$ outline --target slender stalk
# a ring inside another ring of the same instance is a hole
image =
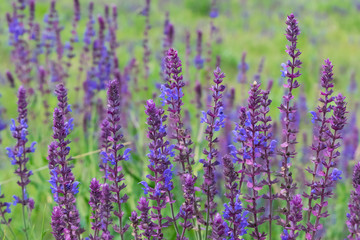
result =
[[[168,195],[171,203],[170,204],[171,211],[172,217],[174,224],[174,225],[177,235],[179,235],[179,232],[175,216],[174,211],[172,200],[172,197],[170,191],[168,191]]]

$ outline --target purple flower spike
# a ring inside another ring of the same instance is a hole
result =
[[[261,152],[261,158],[265,160],[263,167],[263,172],[266,173],[266,177],[263,181],[265,186],[266,184],[269,189],[268,193],[264,194],[262,197],[269,202],[268,208],[269,214],[268,218],[269,224],[269,229],[268,233],[269,239],[272,239],[272,221],[278,219],[279,217],[273,215],[273,201],[278,198],[278,194],[273,192],[273,185],[280,181],[276,178],[272,179],[271,173],[272,174],[271,166],[274,155],[277,142],[276,140],[272,140],[272,133],[270,132],[272,128],[271,122],[272,120],[269,114],[270,109],[269,107],[272,101],[269,98],[269,91],[262,91],[261,105],[260,112],[259,121],[263,124],[259,125],[263,133],[263,144]]]
[[[101,228],[102,232],[101,239],[110,240],[114,238],[111,234],[109,230],[109,226],[111,226],[112,222],[112,220],[111,220],[113,208],[111,200],[112,198],[112,193],[111,193],[109,185],[105,183],[105,184],[102,185],[101,198],[100,210],[101,214]]]
[[[226,240],[227,238],[229,229],[227,223],[223,220],[221,215],[218,212],[214,217],[213,224],[212,222],[212,227],[213,231],[212,232],[211,239],[216,240]]]
[[[221,68],[217,68],[214,72],[214,84],[211,88],[213,101],[214,101],[213,105],[207,112],[203,112],[203,116],[200,121],[207,124],[205,132],[207,142],[208,140],[207,148],[202,149],[207,159],[201,159],[200,162],[203,163],[204,173],[204,181],[201,187],[207,198],[205,205],[206,215],[206,228],[205,239],[208,235],[208,228],[212,225],[212,221],[216,212],[216,204],[214,201],[215,194],[217,193],[216,187],[215,174],[215,168],[219,163],[218,159],[217,161],[219,151],[216,148],[216,144],[218,140],[214,135],[216,131],[218,131],[224,127],[225,122],[225,118],[222,99],[224,90],[225,90],[225,85],[222,84],[225,74],[221,72]]]
[[[15,200],[14,205],[18,203],[24,207],[22,209],[24,216],[29,215],[25,213],[26,210],[31,211],[30,202],[33,205],[34,200],[27,197],[27,186],[30,182],[29,178],[32,174],[32,171],[29,171],[26,166],[29,160],[28,153],[31,153],[35,151],[35,147],[36,142],[32,142],[31,146],[27,146],[28,142],[27,135],[28,137],[28,127],[27,110],[26,89],[21,85],[18,92],[18,111],[17,126],[14,119],[12,120],[12,124],[10,125],[10,129],[13,137],[17,142],[15,146],[6,148],[7,152],[12,164],[17,166],[15,173],[20,179],[17,183],[21,188],[22,196],[14,196]],[[24,219],[24,228],[25,234],[28,240],[28,232],[27,221],[28,220]]]
[[[153,222],[157,221],[157,233],[153,236],[159,239],[164,239],[162,228],[168,227],[170,223],[169,221],[163,221],[166,219],[162,214],[161,210],[166,208],[168,202],[170,203],[172,210],[174,201],[172,200],[173,196],[171,192],[173,188],[172,177],[172,166],[168,156],[174,156],[173,150],[174,146],[170,145],[169,141],[165,140],[167,135],[165,122],[167,118],[163,109],[157,108],[153,100],[148,100],[146,104],[146,108],[145,112],[148,116],[147,120],[148,130],[147,136],[151,141],[149,144],[150,153],[148,155],[150,163],[148,167],[153,173],[153,175],[148,175],[147,178],[154,183],[154,187],[149,187],[145,181],[141,182],[144,186],[145,195],[149,193],[148,199],[152,200],[157,203],[152,207],[155,213],[151,217]],[[178,229],[176,223],[176,219],[174,215],[171,216],[177,233],[179,235]]]
[[[131,213],[131,217],[129,219],[132,223],[133,231],[133,235],[135,239],[135,240],[139,240],[140,238],[139,233],[138,235],[139,228],[139,224],[140,220],[136,211],[134,211]]]
[[[309,223],[307,226],[306,232],[309,233],[313,227],[312,222],[311,224],[310,219],[313,209],[313,200],[319,199],[318,192],[314,190],[317,189],[319,182],[318,178],[322,178],[322,172],[317,169],[321,169],[321,165],[325,158],[324,152],[326,149],[326,145],[329,140],[330,136],[328,133],[330,131],[329,126],[330,118],[329,114],[332,110],[332,104],[335,99],[332,95],[333,91],[333,66],[331,62],[327,59],[323,66],[323,70],[321,78],[321,86],[324,88],[321,92],[321,96],[319,100],[322,104],[322,106],[318,106],[316,111],[312,111],[311,113],[313,116],[311,121],[315,124],[314,139],[311,148],[314,152],[314,157],[312,161],[315,164],[313,169],[308,168],[307,170],[312,176],[312,182],[305,185],[310,186],[310,194],[304,193],[303,194],[304,197],[309,199],[308,201],[307,220]]]
[[[179,153],[175,157],[174,161],[179,163],[182,168],[182,172],[192,173],[192,169],[191,165],[193,165],[194,161],[191,157],[192,153],[192,149],[190,148],[192,141],[189,134],[187,130],[184,129],[184,125],[181,116],[182,111],[181,110],[182,104],[183,106],[182,98],[184,94],[182,89],[185,85],[183,78],[181,74],[182,70],[182,66],[181,61],[176,50],[169,48],[165,62],[166,67],[165,71],[166,83],[162,87],[162,92],[161,97],[163,100],[163,105],[168,105],[169,119],[171,132],[170,137],[177,140],[177,143],[175,149],[179,151]]]
[[[145,197],[141,197],[139,201],[138,200],[138,205],[137,207],[138,209],[141,213],[141,215],[139,219],[141,219],[141,221],[139,225],[139,229],[143,231],[141,234],[145,239],[151,239],[152,236],[156,234],[155,229],[155,225],[151,220],[149,214],[149,210],[152,208],[149,206],[149,202],[148,202]]]
[[[352,178],[352,184],[354,189],[351,193],[348,206],[349,210],[349,212],[347,215],[347,219],[346,223],[349,231],[350,233],[348,236],[349,240],[355,240],[359,238],[360,238],[360,163],[358,163],[354,166],[354,170]]]
[[[94,230],[94,235],[90,235],[89,239],[98,239],[99,237],[99,233],[101,229],[101,187],[98,180],[95,178],[93,178],[90,184],[90,199],[89,204],[93,212],[92,213],[91,219],[93,219],[92,225],[91,229]]]
[[[324,156],[321,161],[323,169],[319,170],[321,179],[317,181],[312,191],[317,200],[320,198],[319,202],[315,204],[312,210],[312,213],[316,218],[314,226],[310,223],[308,224],[308,228],[310,231],[306,233],[307,240],[308,239],[314,240],[317,231],[318,231],[323,227],[320,223],[320,219],[329,216],[329,212],[325,211],[323,213],[323,209],[328,205],[327,198],[331,198],[333,194],[332,190],[333,190],[340,177],[341,171],[335,168],[337,164],[340,153],[337,149],[341,146],[339,141],[342,137],[341,131],[344,127],[346,123],[346,105],[345,98],[340,93],[335,99],[335,106],[333,106],[333,114],[329,120],[330,124],[330,128],[327,129],[326,134],[328,135],[328,139],[325,143],[325,151]]]
[[[63,211],[61,207],[57,206],[56,205],[53,209],[52,214],[51,225],[52,229],[52,233],[55,239],[65,239],[64,237],[64,233],[67,226],[67,225],[64,221]]]
[[[184,196],[185,200],[183,204],[182,204],[180,208],[179,217],[183,219],[183,222],[180,222],[180,224],[183,228],[182,234],[181,235],[180,240],[185,240],[186,238],[184,237],[186,230],[189,230],[193,228],[193,224],[191,221],[195,216],[195,211],[194,207],[195,201],[195,183],[197,179],[196,177],[188,173],[182,175],[182,188],[184,192]]]
[[[292,199],[290,203],[291,209],[289,216],[289,221],[290,225],[285,229],[283,234],[281,235],[282,239],[294,240],[299,236],[300,232],[303,228],[303,226],[299,223],[302,221],[303,217],[302,212],[303,206],[302,202],[301,195],[295,195],[293,199]]]
[[[124,182],[124,175],[122,172],[121,161],[128,159],[128,154],[130,150],[126,150],[122,153],[119,151],[124,148],[124,145],[121,143],[123,139],[123,135],[120,133],[121,127],[119,123],[120,121],[120,106],[121,108],[119,89],[117,80],[112,80],[109,84],[107,94],[108,100],[107,113],[108,131],[110,132],[104,135],[111,133],[108,137],[110,146],[107,150],[107,152],[103,151],[101,154],[103,157],[103,161],[107,162],[107,172],[106,176],[111,184],[110,186],[110,190],[113,194],[111,200],[117,209],[114,210],[114,215],[118,217],[119,221],[119,225],[115,225],[114,228],[115,231],[120,234],[122,240],[124,238],[124,234],[130,225],[123,224],[123,216],[124,214],[122,205],[127,201],[128,197],[126,194],[121,194],[122,191],[126,186]]]
[[[266,138],[262,132],[262,127],[259,123],[261,115],[260,111],[262,99],[260,85],[254,81],[249,92],[248,105],[247,119],[246,119],[244,124],[245,128],[239,129],[241,136],[240,142],[243,141],[243,147],[241,151],[242,160],[241,161],[246,163],[244,170],[241,174],[247,176],[247,186],[250,190],[250,194],[245,194],[244,199],[249,203],[245,209],[253,215],[252,221],[249,221],[249,228],[253,228],[255,230],[250,235],[255,239],[265,239],[266,233],[259,231],[259,226],[265,222],[265,218],[259,216],[265,211],[265,207],[258,207],[258,201],[261,197],[258,192],[264,187],[264,182],[260,180],[258,176],[262,173],[262,163],[258,162],[261,155],[262,150],[266,145]]]
[[[65,224],[65,229],[62,233],[65,238],[74,239],[84,231],[80,226],[80,220],[79,213],[75,205],[76,201],[75,195],[78,191],[77,188],[78,182],[76,182],[72,170],[73,166],[69,163],[70,159],[68,156],[71,148],[69,146],[70,142],[67,138],[72,128],[72,119],[68,120],[66,116],[70,113],[71,109],[69,103],[68,105],[67,91],[63,84],[58,84],[54,93],[57,95],[58,105],[54,110],[53,129],[53,137],[54,141],[48,146],[48,159],[51,178],[50,182],[52,186],[51,188],[54,195],[54,199],[59,206],[53,210],[52,217],[53,221],[61,221],[58,218]],[[61,234],[54,229],[53,230],[55,234]]]
[[[293,14],[290,14],[287,18],[286,23],[287,27],[285,36],[290,43],[291,44],[286,46],[286,51],[292,60],[287,60],[286,67],[291,69],[286,71],[285,76],[287,79],[287,83],[283,85],[286,89],[286,93],[283,97],[283,102],[279,107],[281,114],[283,117],[283,132],[285,133],[284,140],[280,145],[279,155],[282,157],[282,166],[280,174],[284,181],[281,185],[282,192],[279,197],[286,202],[286,207],[280,212],[285,216],[285,220],[280,220],[280,224],[284,227],[288,225],[289,221],[290,207],[290,203],[297,187],[293,180],[292,175],[289,169],[291,165],[290,160],[295,157],[296,153],[295,148],[298,129],[296,129],[296,119],[295,117],[297,109],[295,105],[291,103],[293,98],[293,90],[300,86],[296,78],[302,76],[297,69],[301,67],[302,62],[298,59],[301,53],[297,48],[297,44],[298,36],[300,33],[297,20]]]

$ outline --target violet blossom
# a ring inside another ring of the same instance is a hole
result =
[[[92,210],[92,214],[91,219],[93,219],[93,222],[91,223],[92,227],[91,228],[94,232],[93,236],[92,233],[89,238],[95,240],[99,239],[99,234],[101,227],[101,186],[99,182],[96,178],[93,178],[90,184],[90,197],[89,204]]]
[[[279,154],[282,158],[280,175],[283,179],[283,183],[281,185],[281,191],[279,198],[286,202],[286,206],[282,209],[281,213],[285,215],[285,219],[280,219],[279,223],[284,227],[289,225],[290,203],[297,187],[293,180],[291,170],[290,172],[291,161],[296,155],[295,147],[296,143],[296,137],[298,130],[295,126],[296,121],[295,116],[297,110],[295,105],[290,102],[294,97],[292,91],[300,86],[296,78],[300,77],[301,73],[296,69],[301,68],[302,62],[298,59],[301,53],[297,48],[297,39],[300,32],[297,19],[295,18],[294,14],[290,14],[287,18],[286,22],[287,26],[286,33],[286,38],[291,43],[287,47],[286,51],[292,60],[287,60],[286,67],[290,68],[285,75],[288,81],[284,85],[286,92],[283,98],[283,102],[279,108],[283,118],[282,120],[283,124],[284,140],[280,145]]]
[[[183,103],[182,98],[184,94],[182,89],[185,85],[182,74],[180,75],[182,71],[182,66],[180,58],[178,56],[177,51],[172,48],[168,50],[167,56],[165,61],[166,67],[165,71],[166,79],[166,84],[162,85],[161,89],[162,93],[160,96],[163,100],[163,105],[168,105],[169,118],[170,126],[173,132],[169,133],[170,137],[177,140],[177,144],[174,148],[180,152],[175,156],[174,161],[180,164],[183,172],[187,172],[191,173],[192,169],[191,165],[193,165],[194,161],[191,157],[192,153],[192,149],[190,148],[192,141],[188,132],[184,127],[183,121],[181,117],[181,111]]]
[[[112,224],[112,211],[113,213],[112,194],[109,185],[106,183],[102,185],[101,196],[101,202],[100,207],[101,217],[100,215],[101,221],[101,231],[102,229],[101,239],[107,240],[111,240],[115,237],[111,235],[109,228]]]
[[[327,198],[331,198],[333,194],[332,189],[336,184],[339,179],[341,179],[341,171],[336,168],[338,160],[340,153],[337,149],[341,146],[339,141],[342,137],[341,131],[344,127],[346,123],[346,106],[345,97],[342,96],[342,94],[338,94],[335,99],[335,105],[333,108],[333,114],[330,120],[330,129],[328,129],[326,133],[329,137],[325,144],[326,144],[326,149],[324,154],[324,158],[320,161],[324,169],[319,170],[321,178],[313,189],[314,195],[320,198],[320,202],[316,203],[312,209],[312,213],[316,218],[314,225],[310,225],[309,229],[310,231],[306,233],[306,238],[313,240],[315,239],[316,232],[322,228],[322,225],[320,223],[320,218],[325,218],[329,215],[327,211],[323,212],[323,208],[328,205]]]
[[[27,112],[28,114],[27,106],[28,104],[26,98],[26,89],[22,86],[20,86],[18,92],[18,112],[17,125],[14,119],[12,119],[12,124],[10,125],[10,129],[13,137],[17,142],[15,146],[6,148],[8,155],[11,161],[11,164],[17,166],[17,168],[14,173],[21,179],[17,182],[21,189],[21,195],[19,196],[14,195],[14,201],[13,205],[20,204],[22,205],[24,228],[24,232],[28,240],[28,228],[27,224],[28,220],[25,216],[30,215],[30,211],[34,208],[34,201],[32,198],[28,198],[27,186],[30,182],[29,177],[33,174],[31,170],[29,171],[26,166],[29,161],[28,153],[33,153],[35,150],[35,146],[36,142],[31,143],[31,146],[27,146],[28,140],[28,119]]]
[[[120,133],[121,127],[119,123],[120,121],[120,101],[119,88],[116,80],[112,80],[109,84],[107,94],[108,99],[107,114],[107,120],[109,123],[109,127],[110,135],[108,138],[111,145],[106,152],[102,150],[101,154],[103,162],[107,162],[108,166],[107,173],[108,173],[107,177],[109,182],[111,183],[110,190],[112,193],[111,201],[116,207],[113,212],[119,221],[119,225],[115,224],[114,227],[115,232],[119,233],[122,239],[124,239],[124,234],[130,225],[123,224],[123,216],[124,214],[122,205],[126,202],[128,198],[127,194],[121,194],[126,186],[124,182],[124,175],[122,171],[121,161],[129,159],[129,155],[130,149],[123,150],[123,153],[120,152],[125,146],[121,143],[123,139],[123,135]]]
[[[267,218],[269,222],[269,229],[268,234],[270,240],[272,237],[272,221],[278,219],[278,216],[273,216],[273,201],[278,198],[278,194],[273,192],[273,185],[280,181],[276,178],[272,179],[272,172],[271,168],[277,142],[276,140],[272,139],[273,135],[271,131],[272,127],[271,121],[273,121],[269,115],[270,108],[269,107],[272,101],[269,98],[269,91],[262,91],[262,95],[260,104],[261,106],[260,111],[259,120],[262,124],[260,125],[263,135],[263,146],[261,152],[261,157],[264,161],[263,166],[263,171],[266,175],[266,177],[263,181],[264,185],[267,185],[269,189],[267,193],[262,196],[262,197],[269,202],[268,210],[269,214]]]
[[[67,138],[73,128],[73,119],[67,119],[67,115],[72,111],[68,102],[67,91],[63,84],[58,84],[54,93],[57,95],[58,105],[54,110],[53,129],[53,142],[48,147],[48,157],[50,173],[51,177],[50,181],[51,187],[55,202],[58,204],[58,208],[53,209],[52,217],[54,222],[56,218],[62,218],[57,220],[65,223],[65,228],[63,232],[58,232],[53,228],[55,238],[60,239],[64,237],[70,239],[78,239],[83,230],[80,226],[80,220],[79,213],[75,205],[76,201],[75,195],[78,193],[78,188],[79,182],[75,181],[75,178],[72,172],[73,165],[68,162],[72,159],[68,156],[70,152],[70,140]],[[60,234],[58,237],[55,233]]]
[[[216,187],[215,174],[216,166],[219,165],[218,156],[218,151],[216,147],[216,143],[218,142],[218,138],[214,136],[216,131],[218,131],[225,126],[225,116],[223,108],[223,103],[222,101],[223,93],[225,89],[225,85],[222,84],[225,74],[221,72],[221,68],[218,68],[213,72],[214,76],[214,84],[211,88],[212,96],[214,103],[207,112],[202,112],[203,116],[201,119],[201,123],[207,124],[205,132],[207,142],[207,148],[203,148],[203,153],[206,157],[206,159],[200,159],[200,161],[203,165],[204,171],[204,181],[201,187],[203,191],[207,197],[205,204],[206,216],[206,228],[205,239],[208,235],[208,229],[212,222],[214,216],[216,212],[216,204],[214,201],[215,194],[217,193]]]
[[[239,196],[240,192],[238,188],[238,183],[239,177],[237,171],[235,171],[234,163],[229,155],[225,155],[223,158],[223,165],[225,181],[225,186],[228,191],[225,193],[225,197],[229,199],[229,203],[224,203],[224,208],[223,215],[224,219],[228,221],[228,231],[227,236],[231,239],[235,240],[239,237],[247,233],[246,227],[248,226],[247,217],[248,212],[243,210]]]
[[[145,188],[145,195],[150,194],[147,198],[157,203],[151,208],[154,210],[151,216],[152,221],[157,223],[156,229],[157,229],[156,233],[153,237],[160,239],[164,238],[162,231],[162,228],[166,228],[170,225],[170,221],[165,221],[166,219],[161,210],[166,208],[167,204],[170,203],[173,215],[172,218],[177,234],[179,235],[173,208],[173,203],[176,202],[172,200],[173,196],[171,192],[173,188],[172,177],[172,165],[168,157],[174,157],[174,150],[173,152],[174,145],[170,145],[169,141],[164,139],[167,135],[165,122],[168,116],[164,115],[164,110],[160,108],[157,108],[153,100],[148,100],[146,104],[146,110],[145,112],[148,116],[147,120],[148,130],[147,136],[151,141],[149,144],[150,153],[148,155],[150,163],[147,167],[154,173],[151,175],[146,175],[147,178],[154,183],[154,187],[149,187],[147,183],[143,181],[142,183]]]

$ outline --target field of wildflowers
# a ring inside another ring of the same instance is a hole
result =
[[[360,192],[359,133],[357,121],[359,99],[356,73],[360,51],[360,1],[291,1],[205,0],[201,1],[145,0],[126,1],[54,0],[14,0],[0,3],[0,95],[0,239],[178,239],[262,239],[308,239],[360,239]]]

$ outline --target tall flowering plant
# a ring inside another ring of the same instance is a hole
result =
[[[147,100],[145,113],[148,115],[147,122],[149,127],[147,136],[151,141],[149,144],[150,153],[148,155],[150,163],[147,167],[152,171],[153,175],[147,175],[147,178],[152,182],[154,186],[150,187],[147,182],[143,181],[141,183],[144,187],[144,191],[148,199],[152,200],[155,204],[152,206],[153,212],[151,218],[154,224],[156,222],[156,233],[152,236],[158,239],[164,239],[162,229],[168,227],[172,221],[173,222],[178,236],[179,232],[176,222],[173,206],[174,201],[171,191],[173,189],[172,174],[173,176],[172,167],[169,157],[174,155],[174,150],[173,152],[174,145],[170,145],[169,141],[165,140],[166,135],[167,135],[165,122],[167,117],[162,109],[156,107],[155,103],[151,100]],[[171,205],[172,218],[165,217],[162,210],[167,207],[168,203]]]
[[[28,119],[27,115],[28,111],[27,108],[26,89],[21,85],[18,91],[18,112],[17,125],[14,119],[12,119],[12,124],[10,125],[10,129],[13,137],[17,142],[15,146],[6,148],[9,157],[11,161],[11,164],[17,166],[15,173],[20,179],[17,183],[21,188],[21,196],[14,195],[14,200],[13,205],[21,204],[22,206],[24,228],[24,232],[27,240],[29,238],[28,233],[28,228],[27,223],[29,220],[30,211],[34,208],[34,200],[28,196],[27,190],[27,186],[30,182],[29,177],[33,174],[32,171],[27,169],[27,165],[29,158],[27,154],[31,153],[35,151],[35,146],[36,142],[34,142],[28,147]]]
[[[70,152],[70,141],[67,137],[73,129],[73,118],[68,119],[67,116],[72,111],[70,106],[68,103],[67,90],[63,84],[58,84],[54,93],[57,95],[58,105],[54,110],[53,119],[53,141],[48,147],[48,161],[51,177],[50,182],[54,200],[57,204],[52,213],[52,220],[53,236],[57,239],[80,239],[80,234],[84,231],[80,225],[80,217],[76,205],[76,200],[75,196],[78,192],[79,181],[75,181],[75,177],[72,172],[73,165],[70,163],[71,157],[68,156]]]
[[[192,141],[188,131],[184,129],[183,121],[181,117],[182,111],[181,111],[183,103],[182,98],[184,94],[183,89],[185,83],[181,74],[182,70],[182,64],[177,52],[177,51],[172,48],[168,50],[167,56],[165,60],[165,73],[166,83],[161,87],[162,92],[161,97],[163,100],[163,104],[168,106],[170,126],[173,130],[171,138],[176,139],[177,143],[174,148],[180,152],[175,156],[174,161],[180,164],[183,172],[187,172],[192,173],[192,167],[190,166],[194,164],[193,158],[191,160],[192,150],[191,145]]]
[[[123,205],[128,200],[128,196],[123,191],[127,185],[124,182],[124,175],[122,171],[121,161],[130,159],[130,149],[128,149],[121,151],[125,146],[122,144],[123,136],[120,131],[122,126],[119,124],[120,118],[120,97],[118,84],[117,80],[112,80],[109,84],[107,94],[108,100],[107,115],[108,129],[109,133],[108,139],[110,146],[106,151],[101,151],[102,161],[103,163],[107,163],[106,176],[110,185],[110,190],[112,193],[110,200],[115,206],[113,213],[118,219],[118,223],[113,226],[115,232],[119,233],[122,239],[124,239],[124,234],[130,226],[124,223],[123,214],[124,216]]]
[[[213,225],[212,224],[213,219],[216,212],[216,204],[214,201],[215,194],[217,193],[216,187],[215,172],[215,167],[220,163],[218,160],[218,151],[215,144],[218,142],[218,138],[214,136],[216,131],[218,131],[225,126],[225,114],[224,114],[222,98],[225,87],[222,83],[225,76],[219,67],[214,71],[214,84],[211,88],[213,101],[214,103],[207,112],[202,111],[203,115],[201,119],[201,123],[205,123],[207,125],[205,131],[206,139],[208,143],[206,148],[203,149],[203,153],[206,155],[206,159],[200,159],[200,161],[203,165],[204,171],[204,181],[201,187],[206,196],[205,208],[206,212],[206,221],[205,225],[206,229],[205,235],[205,239],[207,238],[208,234],[209,225]]]
[[[281,225],[285,227],[289,224],[289,217],[291,205],[290,203],[297,187],[295,182],[293,180],[291,170],[290,172],[291,161],[296,155],[295,147],[296,143],[296,137],[298,130],[296,127],[296,122],[295,115],[297,110],[296,105],[292,104],[293,94],[293,90],[300,86],[297,79],[302,74],[296,69],[301,68],[302,62],[298,59],[301,54],[297,47],[298,36],[300,32],[297,19],[295,18],[294,14],[290,14],[287,18],[286,22],[287,26],[286,33],[286,38],[291,43],[287,47],[286,53],[287,52],[291,59],[286,62],[286,67],[291,69],[287,70],[285,75],[288,81],[284,85],[286,92],[283,98],[283,103],[279,106],[280,111],[283,116],[283,126],[284,138],[280,144],[279,155],[281,156],[282,160],[281,170],[279,174],[283,179],[283,181],[280,186],[282,190],[278,197],[286,202],[285,207],[281,209],[281,213],[285,216],[285,219],[280,219]]]

